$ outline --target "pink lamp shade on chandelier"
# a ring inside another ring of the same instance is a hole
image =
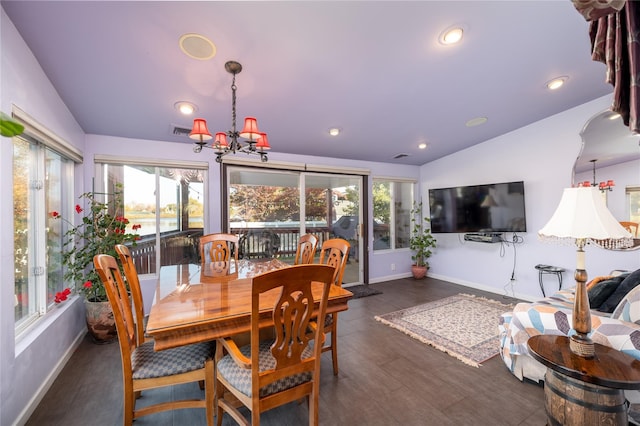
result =
[[[265,133],[261,133],[257,140],[256,148],[258,149],[267,150],[271,149],[271,148],[268,142],[267,134]]]
[[[226,134],[222,132],[219,132],[215,134],[214,148],[224,148],[228,147],[228,144]]]
[[[614,187],[616,185],[615,184],[614,180],[609,180],[605,181],[600,181],[597,185],[600,190],[606,190]],[[589,181],[585,181],[577,185],[583,187],[596,186]]]
[[[209,131],[206,124],[206,120],[197,117],[194,121],[193,127],[191,133],[189,134],[189,138],[202,141],[205,140],[211,140],[213,137]]]
[[[243,130],[240,132],[239,136],[249,139],[250,141],[254,141],[258,139],[262,134],[258,129],[257,122],[256,118],[252,117],[246,117]]]

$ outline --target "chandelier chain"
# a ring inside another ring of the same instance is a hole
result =
[[[235,83],[236,75],[234,72],[233,76],[231,88],[232,90],[232,129],[233,135],[229,136],[235,139],[236,131],[236,93],[237,87]]]

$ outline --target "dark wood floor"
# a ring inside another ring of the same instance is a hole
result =
[[[514,300],[428,278],[423,280],[406,279],[374,284],[383,294],[352,300],[348,311],[339,315],[339,351],[340,375],[333,377],[329,352],[323,355],[320,409],[320,424],[325,425],[539,425],[546,424],[543,402],[543,386],[527,382],[521,382],[510,374],[498,355],[477,368],[471,367],[442,352],[428,346],[376,321],[373,316],[394,311],[459,293],[468,293],[497,299],[507,303]],[[119,352],[117,344],[98,346],[86,338],[32,416],[27,425],[89,425],[94,426],[122,424],[122,390]],[[180,410],[175,412],[155,414],[135,421],[135,425],[174,426],[205,424],[204,410]],[[263,425],[301,425],[306,423],[307,413],[306,404],[293,403],[262,414]],[[169,389],[145,392],[137,404],[146,404],[162,398],[183,397],[187,395],[202,396],[198,386],[190,384]],[[222,425],[234,424],[226,415]]]

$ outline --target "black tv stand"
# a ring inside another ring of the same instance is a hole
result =
[[[483,233],[468,233],[464,234],[464,240],[467,241],[489,243],[498,243],[503,241],[503,233],[497,232],[487,232]]]

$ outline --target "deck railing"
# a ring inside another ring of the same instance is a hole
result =
[[[294,259],[300,234],[299,228],[244,228],[231,228],[229,232],[239,236],[240,249],[239,258],[260,258],[277,257]],[[198,249],[199,239],[202,235],[202,230],[190,230],[173,232],[161,234],[160,240],[161,266],[174,264],[199,263],[199,254]],[[138,274],[156,273],[156,243],[154,235],[138,240],[136,246],[130,249]],[[307,228],[307,232],[317,235],[319,248],[325,240],[332,238],[332,233],[328,227]]]

